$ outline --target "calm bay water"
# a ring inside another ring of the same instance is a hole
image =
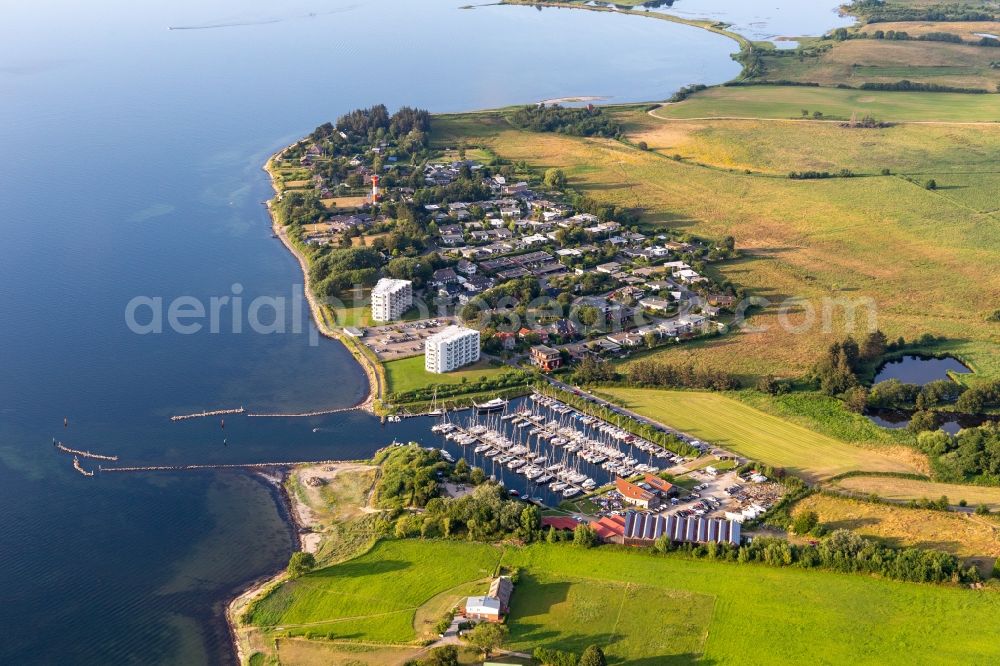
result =
[[[83,3],[43,0],[6,6],[0,33],[0,174],[6,207],[0,219],[0,564],[0,623],[7,631],[0,648],[3,663],[217,663],[231,658],[220,616],[222,599],[285,562],[293,540],[270,488],[258,478],[236,472],[81,477],[50,444],[54,436],[74,447],[119,454],[122,464],[241,462],[365,457],[394,438],[435,442],[423,420],[383,427],[372,417],[355,413],[310,420],[257,420],[238,417],[170,423],[169,414],[242,406],[269,411],[306,410],[351,405],[367,391],[363,375],[340,345],[301,334],[265,335],[222,333],[135,335],[125,326],[124,309],[132,297],[226,296],[294,296],[300,277],[296,263],[270,234],[262,202],[271,192],[260,165],[276,149],[353,107],[381,102],[451,112],[570,95],[605,95],[616,101],[661,100],[682,84],[720,82],[737,74],[731,41],[696,29],[633,17],[562,10],[494,6],[461,11],[453,0],[297,1],[277,4],[260,0]],[[309,328],[303,313],[287,314],[287,326]]]

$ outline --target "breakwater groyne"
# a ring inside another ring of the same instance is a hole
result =
[[[343,460],[321,460],[319,461],[285,461],[254,463],[230,463],[148,466],[114,467],[99,467],[101,473],[112,472],[126,472],[130,473],[168,471],[166,472],[226,469],[257,469],[287,467],[305,465],[340,464]]]
[[[83,458],[108,461],[116,461],[119,459],[117,455],[104,455],[95,453],[85,450],[79,450],[68,447],[61,442],[54,440],[54,444],[57,449],[65,453]]]
[[[303,418],[323,416],[353,411],[359,411],[364,408],[359,405],[350,407],[340,408],[302,413],[247,413],[246,417],[267,418]]]
[[[243,414],[245,411],[244,407],[233,409],[224,409],[181,415],[170,416],[170,421],[181,421],[191,419],[219,416],[234,414]]]

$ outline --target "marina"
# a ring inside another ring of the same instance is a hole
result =
[[[453,420],[447,418],[431,427],[432,432],[457,445],[465,459],[516,494],[538,503],[553,504],[591,492],[620,478],[658,471],[681,461],[680,457],[607,421],[585,414],[553,398],[535,392],[508,412],[506,403],[499,411],[471,410],[466,417]]]

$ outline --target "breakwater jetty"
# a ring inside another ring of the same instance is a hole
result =
[[[76,471],[83,475],[87,477],[93,477],[95,473],[91,471],[86,470],[81,464],[78,456],[74,456],[73,462],[73,466]]]
[[[353,411],[359,411],[364,408],[360,405],[350,407],[340,408],[302,413],[247,413],[246,417],[265,418],[303,418],[323,416]]]
[[[253,463],[231,463],[175,465],[119,467],[99,467],[101,473],[118,472],[131,473],[164,471],[169,472],[205,470],[234,469],[259,469],[289,467],[300,465],[340,464],[344,460],[320,460],[318,461],[284,461]]]
[[[118,461],[118,455],[104,455],[95,453],[85,450],[79,450],[68,447],[61,442],[54,440],[54,444],[57,449],[67,454],[90,459],[108,461]]]
[[[242,414],[246,412],[243,406],[235,409],[224,409],[181,415],[170,416],[170,421],[181,421],[190,419],[203,418],[217,416],[221,416],[233,414]]]

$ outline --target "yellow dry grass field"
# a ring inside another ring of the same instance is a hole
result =
[[[926,499],[936,500],[942,496],[947,496],[953,506],[963,499],[971,506],[986,505],[993,511],[1000,510],[1000,487],[977,486],[942,483],[901,478],[870,476],[857,476],[840,479],[835,482],[836,488],[857,493],[876,494],[885,499],[904,501]]]
[[[487,146],[508,160],[524,160],[536,168],[563,167],[572,186],[603,202],[641,209],[645,223],[716,238],[732,234],[744,258],[716,266],[720,274],[767,300],[750,321],[756,329],[701,344],[675,346],[664,352],[673,362],[690,362],[748,375],[797,375],[808,369],[831,342],[874,323],[892,337],[931,333],[949,338],[948,350],[958,354],[980,373],[1000,377],[1000,327],[985,320],[1000,295],[1000,230],[997,212],[1000,202],[969,206],[960,197],[964,184],[951,185],[943,175],[937,179],[945,186],[935,192],[896,176],[802,181],[709,168],[670,159],[653,151],[642,151],[612,140],[528,133],[514,129],[498,115],[478,114],[435,119],[435,140],[453,142],[461,138]],[[827,143],[831,161],[839,150],[862,152],[869,135],[847,132],[841,141]],[[656,119],[634,110],[628,117],[645,132]],[[993,199],[1000,199],[1000,190],[994,181]],[[976,146],[971,132],[962,139]],[[815,160],[821,147],[811,148]]]
[[[1000,554],[1000,525],[987,519],[950,512],[907,508],[823,495],[811,495],[796,505],[793,515],[806,511],[815,511],[823,525],[830,529],[847,529],[862,535],[875,538],[894,547],[913,547],[944,551],[966,560],[973,560],[987,572],[992,571],[992,564]]]
[[[346,196],[320,200],[328,210],[354,210],[368,203],[368,196],[358,196],[346,197]]]

